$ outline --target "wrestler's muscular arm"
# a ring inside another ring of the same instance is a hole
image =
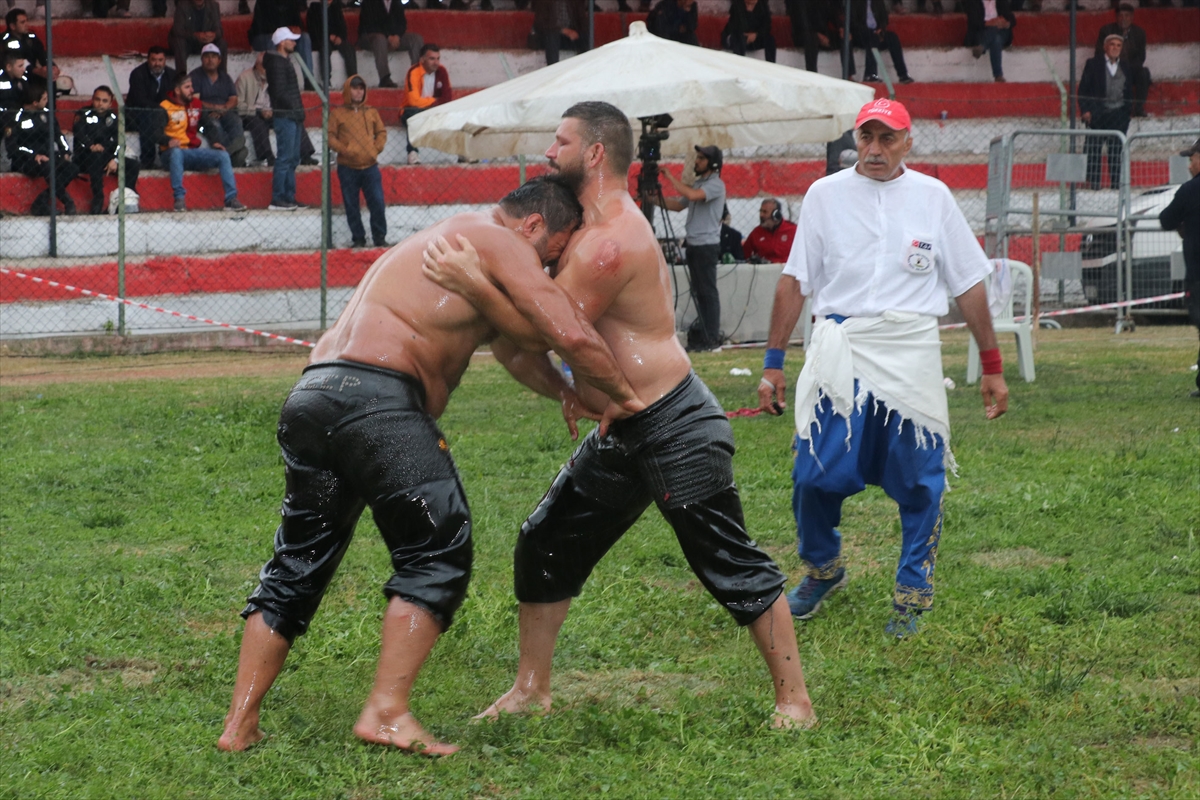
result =
[[[801,290],[800,282],[790,275],[781,274],[777,284],[771,317],[767,347],[771,349],[786,349],[790,335],[797,323],[803,308],[804,300]],[[782,409],[786,407],[786,378],[783,369],[764,369],[762,378],[758,387],[760,409],[773,414],[780,414]]]
[[[984,284],[980,281],[962,294],[956,297],[956,302],[963,315],[969,329],[982,352],[997,347],[997,341],[993,327]],[[981,384],[981,391],[987,419],[995,419],[1007,411],[1008,390],[1002,374],[982,375]]]
[[[611,350],[583,313],[563,289],[544,273],[533,257],[516,250],[504,253],[503,257],[482,258],[466,238],[458,235],[463,250],[456,252],[442,238],[430,244],[426,254],[426,275],[440,283],[429,264],[453,264],[464,270],[480,270],[488,282],[495,284],[519,313],[540,335],[543,341],[572,366],[581,378],[602,391],[627,412],[633,413],[644,408],[616,363]],[[528,332],[510,312],[500,311],[501,302],[490,295],[491,314],[478,305],[479,310],[507,336],[511,331],[517,339],[528,338]],[[464,296],[474,304],[473,291],[468,284],[480,287],[482,282],[475,280],[463,284]]]
[[[602,419],[599,415],[587,409],[574,390],[566,381],[561,372],[555,368],[545,352],[533,352],[523,349],[508,339],[501,337],[492,342],[493,355],[517,381],[541,395],[561,403],[563,416],[573,440],[578,438],[577,420],[581,418]]]

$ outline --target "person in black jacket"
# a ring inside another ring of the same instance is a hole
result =
[[[167,121],[166,113],[160,105],[173,88],[177,72],[166,64],[166,49],[160,46],[153,46],[149,49],[146,62],[131,71],[129,81],[129,90],[126,96],[126,109],[127,125],[138,132],[140,145],[140,165],[144,169],[153,167]]]
[[[771,16],[767,0],[731,0],[729,18],[722,32],[721,39],[722,48],[739,55],[745,55],[747,51],[762,49],[766,61],[774,63],[776,59],[776,43],[771,30]]]
[[[698,46],[699,44],[696,32],[698,23],[698,8],[695,0],[659,0],[645,21],[649,32],[659,37],[687,44]]]
[[[280,27],[272,34],[275,50],[264,53],[263,60],[272,110],[277,152],[274,167],[270,210],[297,210],[295,172],[300,160],[300,143],[304,130],[304,111],[295,70],[289,58],[299,37],[287,27]]]
[[[256,0],[251,23],[248,33],[250,46],[256,52],[268,52],[276,48],[272,42],[275,31],[281,27],[288,27],[299,34],[294,47],[309,70],[313,71],[312,42],[308,33],[303,33],[303,21],[301,17],[302,6],[295,0]]]
[[[358,49],[372,51],[374,58],[381,88],[396,88],[397,84],[391,78],[388,56],[391,51],[407,50],[411,65],[418,63],[424,40],[419,34],[408,32],[404,6],[401,0],[363,0],[359,23]]]
[[[975,58],[980,58],[985,51],[989,54],[992,72],[995,82],[1005,82],[1002,65],[1002,51],[1012,44],[1016,19],[1009,0],[995,0],[995,14],[991,17],[982,0],[963,0],[963,7],[967,20],[967,32],[964,45],[970,47]]]
[[[76,112],[73,128],[74,140],[74,161],[80,172],[90,177],[92,192],[90,214],[103,214],[105,209],[104,186],[104,176],[118,174],[118,158],[124,157],[126,186],[135,191],[139,172],[138,161],[124,156],[118,142],[118,127],[117,114],[112,108],[114,97],[112,90],[107,86],[101,85],[93,93],[91,107]]]
[[[1200,330],[1200,138],[1181,154],[1189,159],[1188,167],[1191,178],[1178,189],[1170,204],[1160,213],[1159,220],[1163,230],[1177,230],[1183,239],[1183,254],[1185,266],[1184,285],[1189,321]],[[1197,389],[1191,392],[1190,396],[1200,398],[1200,370],[1196,378]],[[1200,369],[1200,354],[1196,363]]]
[[[1078,86],[1078,102],[1081,119],[1090,129],[1127,132],[1129,126],[1132,103],[1133,80],[1128,66],[1120,60],[1123,41],[1119,34],[1110,34],[1104,44],[1105,55],[1088,59],[1084,66]],[[1101,152],[1107,144],[1110,187],[1115,189],[1119,186],[1123,145],[1119,138],[1103,136],[1087,136],[1083,147],[1087,156],[1087,180],[1091,189],[1099,189],[1101,184]]]
[[[1121,60],[1127,64],[1134,82],[1132,116],[1137,117],[1145,116],[1144,107],[1151,81],[1150,71],[1144,66],[1146,55],[1146,33],[1141,27],[1133,23],[1134,7],[1129,3],[1121,2],[1116,11],[1116,21],[1102,26],[1097,36],[1094,55],[1100,57],[1103,53],[1105,39],[1111,34],[1117,34],[1123,37]]]
[[[889,14],[886,0],[852,0],[851,11],[851,38],[853,46],[862,48],[866,51],[864,81],[879,81],[878,69],[872,48],[886,48],[891,55],[893,64],[900,84],[909,84],[915,82],[908,74],[899,37],[895,32],[888,29]],[[853,74],[853,56],[851,56],[851,74]]]
[[[356,50],[348,38],[346,23],[341,4],[336,0],[326,0],[324,4],[328,7],[328,31],[329,53],[337,52],[341,55],[347,77],[357,74],[357,61]],[[330,64],[323,61],[325,34],[322,28],[322,0],[314,0],[309,6],[306,20],[309,35],[318,59],[322,63],[321,76],[327,90],[331,87]]]
[[[71,215],[76,213],[75,204],[67,193],[67,187],[78,174],[78,168],[71,162],[69,148],[56,121],[52,120],[46,106],[48,102],[47,84],[39,78],[29,78],[24,87],[23,105],[7,128],[6,147],[10,157],[12,170],[33,178],[41,178],[47,180],[48,188],[37,196],[31,205],[30,214],[46,217],[50,211],[49,197],[50,159],[55,157],[55,179],[57,199],[62,202],[65,213]],[[53,128],[54,152],[50,150],[51,124]]]
[[[586,0],[533,0],[532,7],[534,22],[529,44],[530,49],[544,49],[547,66],[558,62],[561,49],[565,48],[578,53],[587,51],[587,13]]]
[[[790,20],[793,46],[804,49],[805,70],[816,72],[818,67],[818,57],[820,49],[818,34],[824,33],[824,4],[818,0],[785,0],[785,8]]]
[[[4,53],[3,70],[0,74],[0,134],[6,128],[8,123],[22,106],[25,81],[26,62],[22,53],[14,51]]]

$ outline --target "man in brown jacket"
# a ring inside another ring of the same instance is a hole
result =
[[[365,196],[370,215],[370,223],[373,242],[376,247],[386,247],[387,223],[381,175],[376,159],[386,143],[387,133],[378,111],[366,104],[366,83],[357,74],[346,79],[343,90],[344,106],[332,110],[329,121],[329,145],[337,154],[337,174],[341,189],[347,221],[352,235],[352,247],[364,247],[366,242],[360,211],[359,198],[360,192]]]

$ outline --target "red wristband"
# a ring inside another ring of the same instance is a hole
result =
[[[1003,370],[1001,353],[998,347],[983,351],[980,351],[980,358],[982,366],[982,371],[984,375],[988,375],[1001,374]]]

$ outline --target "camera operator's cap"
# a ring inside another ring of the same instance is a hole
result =
[[[203,46],[201,50],[201,55],[211,53],[215,54],[220,55],[220,48],[214,44],[209,43]]]
[[[272,35],[272,44],[278,46],[283,40],[298,40],[300,35],[291,31],[291,29],[287,27],[278,27]]]
[[[877,120],[894,130],[911,130],[911,118],[906,108],[899,101],[884,99],[878,99],[867,103],[861,109],[855,121],[855,129],[859,128],[868,121]]]
[[[1180,152],[1180,156],[1189,157],[1194,154],[1200,153],[1200,139],[1197,139],[1190,147]]]
[[[710,166],[719,167],[722,165],[722,153],[720,149],[714,145],[703,146],[695,145],[695,151],[703,155],[708,159]]]

